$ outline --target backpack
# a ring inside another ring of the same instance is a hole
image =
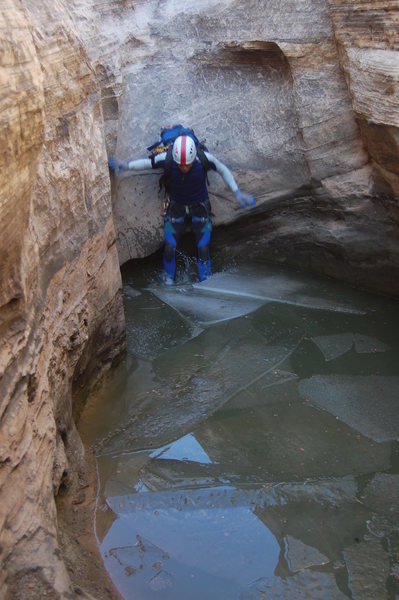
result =
[[[174,142],[179,136],[183,135],[190,136],[196,144],[197,156],[201,162],[206,174],[213,166],[205,155],[206,147],[197,137],[192,128],[187,128],[180,124],[177,124],[170,127],[165,127],[161,129],[160,140],[156,142],[147,148],[153,166],[154,168],[154,160],[156,155],[166,152],[164,172],[160,178],[159,183],[159,189],[165,188],[165,192],[169,193],[169,184],[172,170],[173,160],[172,151]]]

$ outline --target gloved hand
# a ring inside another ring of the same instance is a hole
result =
[[[110,169],[120,173],[126,170],[128,170],[128,163],[127,161],[123,161],[113,156],[110,156],[108,162]]]
[[[235,193],[235,197],[239,203],[243,208],[247,206],[255,206],[256,202],[255,198],[238,189]]]

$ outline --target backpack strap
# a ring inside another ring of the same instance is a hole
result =
[[[206,174],[209,170],[210,170],[215,168],[213,164],[208,159],[202,147],[201,146],[197,146],[197,156],[201,162]]]
[[[165,188],[165,192],[169,194],[170,188],[170,180],[172,171],[173,163],[173,157],[172,153],[174,145],[170,144],[167,150],[165,159],[164,170],[159,180],[159,190],[161,191],[163,186]]]

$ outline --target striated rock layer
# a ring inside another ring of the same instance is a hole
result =
[[[399,42],[399,3],[379,0],[364,0],[357,2],[350,0],[329,0],[333,26],[340,58],[351,97],[355,115],[360,128],[362,139],[368,153],[376,185],[387,191],[398,194],[399,186],[399,62],[398,58]]]
[[[121,299],[121,284],[110,198],[110,191],[99,88],[86,52],[62,3],[23,2],[16,0],[4,0],[0,9],[0,34],[2,51],[0,57],[1,202],[0,207],[0,328],[1,332],[0,369],[0,598],[13,598],[76,597],[58,549],[55,497],[62,485],[68,485],[74,480],[83,486],[84,466],[83,448],[74,424],[72,399],[73,387],[80,389],[104,367],[117,357],[124,345],[124,323]]]

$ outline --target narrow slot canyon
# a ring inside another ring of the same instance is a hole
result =
[[[136,599],[223,598],[394,598],[398,595],[399,405],[397,302],[399,294],[399,87],[398,52],[399,7],[388,1],[349,0],[221,1],[132,0],[33,2],[4,0],[0,9],[1,61],[0,126],[3,140],[0,215],[0,325],[2,336],[0,355],[0,598],[26,600],[49,598]],[[110,156],[126,161],[148,157],[147,148],[158,139],[161,127],[178,123],[192,128],[212,155],[228,167],[239,187],[257,202],[243,208],[217,171],[207,173],[212,219],[212,276],[200,282],[193,234],[184,235],[178,249],[176,283],[168,288],[162,281],[164,223],[158,170],[110,170]]]

